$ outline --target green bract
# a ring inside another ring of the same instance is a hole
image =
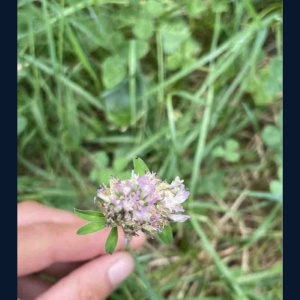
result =
[[[104,218],[101,219],[103,220],[99,222],[95,222],[89,223],[81,227],[77,232],[78,235],[85,235],[96,232],[102,230],[106,227],[106,222]]]
[[[118,232],[117,227],[113,227],[110,232],[108,237],[106,241],[105,248],[106,253],[112,254],[114,251],[117,245],[118,237]]]

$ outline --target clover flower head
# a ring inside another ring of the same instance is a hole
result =
[[[111,177],[109,186],[100,186],[97,191],[97,197],[100,198],[99,205],[109,227],[121,226],[128,240],[140,230],[152,237],[157,233],[161,232],[165,226],[167,226],[172,222],[185,222],[190,216],[180,213],[184,212],[182,204],[189,196],[189,192],[185,187],[182,180],[177,177],[170,184],[158,178],[155,173],[148,172],[143,175],[139,176],[132,171],[131,178],[127,180],[121,180]]]

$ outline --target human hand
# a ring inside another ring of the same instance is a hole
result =
[[[32,201],[26,201],[18,204],[18,297],[23,300],[35,299],[42,300],[70,299],[75,300],[99,300],[104,299],[130,274],[134,267],[134,261],[127,252],[116,252],[112,255],[105,254],[105,244],[109,231],[105,229],[92,235],[80,236],[76,234],[79,227],[86,223],[70,212],[44,206]],[[145,239],[144,235],[131,239],[131,247],[136,248],[140,247]],[[56,283],[51,283],[37,276],[41,272],[57,278]],[[124,234],[119,229],[119,238],[116,250],[120,250],[124,244]]]

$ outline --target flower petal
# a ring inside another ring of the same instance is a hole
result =
[[[170,214],[169,217],[172,221],[177,222],[184,222],[191,217],[187,215],[177,214]]]

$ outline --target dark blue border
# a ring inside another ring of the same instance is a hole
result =
[[[299,273],[300,265],[299,261],[300,245],[299,239],[300,225],[300,192],[299,188],[300,184],[299,152],[300,110],[300,78],[299,74],[300,70],[300,49],[299,42],[295,42],[299,26],[299,11],[297,5],[291,6],[296,2],[284,1],[283,31],[283,52],[284,56],[283,65],[283,96],[284,100],[283,111],[283,130],[283,141],[284,149],[283,154],[284,162],[283,171],[284,184],[283,229],[283,299],[287,300],[294,299],[299,292]]]
[[[1,112],[0,116],[1,140],[1,173],[2,177],[1,184],[1,216],[0,220],[1,224],[1,250],[2,268],[1,272],[6,284],[2,284],[1,290],[1,294],[6,295],[11,299],[17,299],[17,239],[16,235],[17,231],[17,1],[2,2],[1,16],[0,20],[1,36],[0,56],[1,62],[0,74],[1,90]]]

